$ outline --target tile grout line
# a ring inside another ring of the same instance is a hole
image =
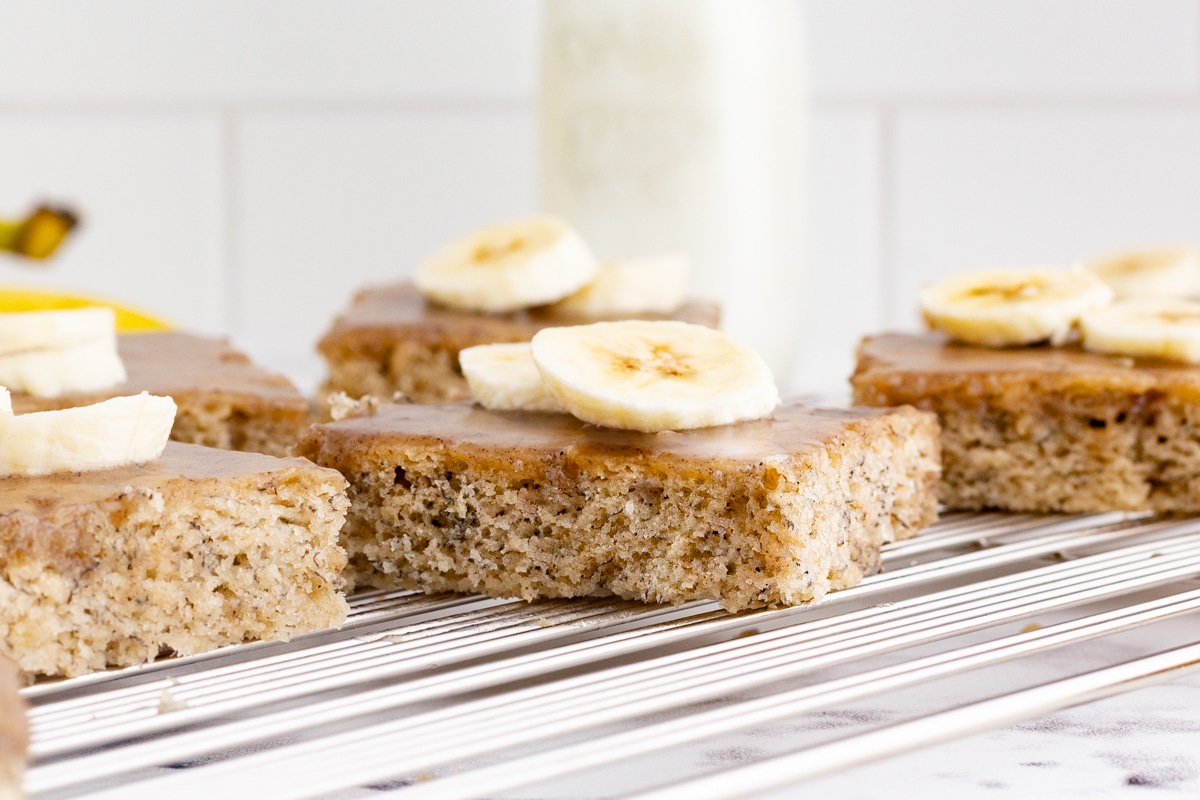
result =
[[[891,301],[896,288],[894,235],[895,225],[891,215],[893,207],[895,168],[893,156],[894,120],[895,110],[887,104],[879,104],[875,111],[877,136],[876,153],[878,164],[877,207],[880,262],[877,266],[879,279],[878,296],[883,314],[882,324],[889,330],[897,325],[896,314]]]
[[[242,243],[240,235],[239,166],[237,139],[238,126],[237,113],[226,108],[220,114],[221,144],[221,203],[220,228],[222,240],[221,245],[221,274],[224,280],[222,326],[224,335],[232,335],[238,317],[237,298],[237,286],[240,272]]]
[[[190,100],[161,99],[139,100],[96,100],[78,99],[37,101],[0,99],[0,115],[61,115],[182,114],[209,113],[215,109],[234,114],[260,113],[271,114],[492,114],[531,113],[536,110],[536,99],[452,98],[324,98],[300,99],[254,98],[234,100],[213,97]],[[1193,90],[1181,93],[1137,93],[1107,96],[1062,94],[1058,95],[949,95],[941,96],[866,94],[813,94],[811,101],[813,111],[872,110],[888,105],[923,111],[955,110],[970,111],[1139,111],[1195,108],[1199,92]]]
[[[0,115],[123,115],[128,114],[183,115],[218,112],[239,115],[251,113],[278,114],[408,114],[494,114],[529,113],[536,109],[536,98],[500,99],[483,97],[377,98],[339,98],[317,97],[306,99],[284,99],[268,97],[236,99],[213,97],[179,100],[170,98],[98,100],[86,98],[38,101],[0,99]]]
[[[1058,96],[1013,95],[1009,96],[980,96],[958,95],[953,96],[887,95],[815,95],[812,100],[813,111],[841,111],[874,110],[886,105],[899,106],[915,111],[1012,112],[1136,112],[1178,110],[1195,110],[1197,106],[1197,91],[1176,94],[1123,95],[1111,97],[1062,95]]]

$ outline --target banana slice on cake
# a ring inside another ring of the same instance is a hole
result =
[[[1081,321],[1082,343],[1085,349],[1097,352],[1137,356],[1157,357],[1195,364],[1200,363],[1200,302],[1173,298],[1136,298],[1115,303],[1108,307],[1086,314]]]
[[[529,343],[505,343],[475,346],[463,349],[459,354],[459,362],[473,397],[482,407],[495,410],[563,411],[562,405],[549,395],[534,361]]]
[[[675,254],[661,256],[613,261],[602,264],[594,280],[578,291],[553,305],[554,312],[596,318],[613,317],[647,313],[669,313],[676,310],[685,302],[688,284],[689,263],[685,255]]]
[[[546,329],[533,336],[531,352],[548,391],[568,412],[585,421],[604,426],[650,432],[708,427],[768,416],[779,403],[779,394],[768,366],[756,353],[732,340],[727,334],[701,326],[672,321],[625,321]]]
[[[1084,264],[1087,269],[1098,276],[1113,289],[1118,300],[1140,297],[1193,297],[1200,293],[1200,254],[1192,247],[1173,247],[1130,252],[1117,256]]]
[[[112,336],[116,328],[116,313],[110,308],[90,307],[66,310],[39,310],[5,313],[0,313],[0,355],[40,349],[69,347]]]
[[[1068,339],[1077,321],[1084,313],[1106,306],[1112,301],[1113,291],[1095,275],[1082,269],[1031,268],[987,270],[956,275],[928,286],[921,293],[922,312],[930,326],[943,331],[963,342],[994,347],[1023,345],[1046,341],[1059,345]]]
[[[109,388],[123,382],[127,374],[110,333],[109,340],[101,339],[73,346],[27,351],[0,356],[0,385],[38,397],[57,397],[70,392],[90,392]]]
[[[111,308],[90,308],[0,313],[0,385],[40,397],[54,397],[70,392],[85,392],[109,388],[126,380],[126,372],[117,350],[116,315]]]
[[[490,226],[444,248],[422,265],[414,277],[414,283],[425,296],[446,306],[481,312],[506,312],[555,302],[578,290],[594,279],[599,269],[599,263],[579,234],[563,221],[547,216]]]
[[[144,392],[139,395],[113,398],[93,405],[57,410],[13,415],[9,391],[0,386],[0,474],[42,475],[66,471],[86,471],[146,462],[158,457],[165,447],[176,414],[176,405],[170,397],[155,396]]]

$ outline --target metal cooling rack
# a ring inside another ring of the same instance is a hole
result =
[[[742,797],[910,750],[1019,721],[1176,676],[1200,663],[1200,633],[1170,621],[1200,612],[1200,520],[1100,515],[1053,517],[951,514],[916,539],[886,548],[883,572],[810,608],[726,614],[709,602],[671,608],[600,599],[523,604],[473,597],[378,593],[355,596],[348,625],[283,644],[256,644],[25,689],[34,734],[26,786],[31,798],[330,797],[471,798],[522,790],[522,797],[540,798],[538,783],[578,776],[760,726],[800,720],[882,696],[900,696],[1012,663],[1042,664],[1047,654],[1166,624],[1153,649],[1058,676],[1034,669],[1035,683],[1015,686],[985,681],[979,697],[943,708],[925,708],[900,721],[866,724],[737,766],[673,776],[667,786],[640,785],[627,797]],[[1192,630],[1172,642],[1169,631]]]

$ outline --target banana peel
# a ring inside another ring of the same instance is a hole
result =
[[[52,255],[66,238],[72,229],[78,225],[78,216],[67,208],[42,205],[36,208],[24,219],[15,221],[7,220],[0,220],[0,251],[7,251],[30,259],[43,260]]]
[[[0,286],[0,313],[20,312],[42,310],[60,310],[96,306],[112,308],[116,316],[116,329],[118,333],[133,333],[168,330],[174,327],[168,321],[124,304],[101,298],[81,294],[67,293],[60,290],[7,286]]]

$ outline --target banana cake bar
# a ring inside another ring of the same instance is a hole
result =
[[[939,499],[950,508],[971,510],[989,508],[1030,512],[1083,512],[1105,510],[1200,512],[1200,367],[1158,359],[1088,353],[1076,345],[991,348],[955,343],[942,334],[886,334],[865,339],[859,347],[857,368],[852,379],[855,402],[875,406],[908,404],[937,413],[942,429],[943,472]]]
[[[881,544],[911,536],[934,519],[938,463],[937,425],[933,415],[909,408],[836,410],[784,405],[771,418],[681,432],[643,433],[591,426],[565,414],[486,410],[466,404],[381,404],[354,417],[311,427],[298,444],[298,452],[348,478],[351,503],[342,537],[350,559],[346,579],[353,586],[471,592],[528,599],[612,594],[653,603],[716,599],[729,610],[815,601],[831,590],[854,585],[878,563]]]
[[[0,657],[0,800],[16,800],[24,796],[21,787],[26,764],[29,734],[25,705],[18,692],[20,683],[16,666],[7,660]]]
[[[469,399],[470,393],[458,363],[458,352],[464,348],[481,344],[529,341],[542,328],[599,321],[593,317],[584,318],[545,306],[504,313],[486,313],[448,308],[429,301],[408,281],[361,290],[318,344],[318,351],[327,363],[328,375],[317,398],[322,402],[333,392],[343,392],[355,399],[366,395],[389,397],[398,392],[415,402],[434,403]],[[715,327],[719,321],[718,304],[706,301],[691,300],[671,314],[647,313],[633,315],[643,319],[673,319]]]
[[[47,399],[17,392],[12,395],[14,412],[22,413],[87,405],[115,396],[130,395],[143,391],[172,397],[179,408],[171,435],[172,440],[227,449],[285,455],[309,420],[309,403],[286,377],[264,370],[223,340],[176,332],[126,334],[118,337],[118,348],[128,376],[125,382],[99,392],[71,393]]]
[[[341,623],[347,611],[339,574],[347,559],[337,540],[347,504],[342,476],[299,458],[284,459],[169,442],[160,458],[142,465],[45,476],[11,476],[0,479],[0,651],[29,675],[72,676],[99,669],[144,663],[164,652],[190,654],[255,639],[279,639]]]

